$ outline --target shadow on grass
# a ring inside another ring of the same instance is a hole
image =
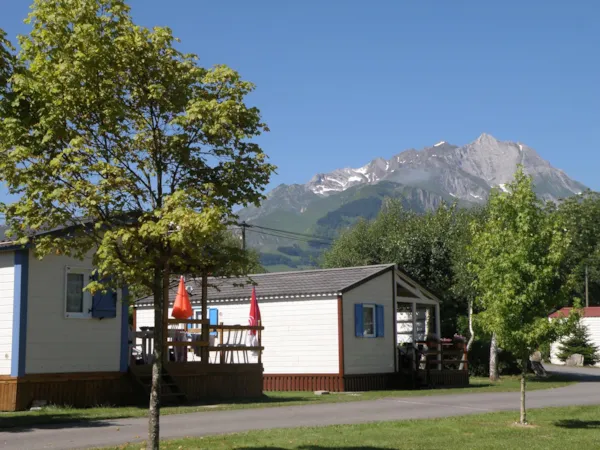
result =
[[[596,420],[589,421],[585,420],[570,419],[568,420],[561,420],[554,423],[554,425],[561,428],[574,429],[600,429],[600,421]]]
[[[149,406],[140,404],[123,407],[104,407],[76,409],[67,407],[63,408],[53,406],[39,411],[23,411],[11,413],[0,413],[0,432],[26,432],[41,428],[46,429],[93,428],[109,427],[117,425],[114,420],[129,418],[144,418]],[[203,411],[202,407],[235,405],[244,404],[268,404],[309,401],[309,397],[293,396],[272,397],[264,395],[258,398],[214,400],[179,405],[163,404],[162,408],[182,408],[194,413],[194,408],[198,408],[198,411]],[[168,415],[169,411],[163,409],[162,414]],[[99,408],[104,411],[94,411]]]
[[[335,449],[340,450],[393,450],[387,447],[361,446],[354,446],[340,447],[336,446]],[[289,448],[285,448],[273,446],[271,447],[263,446],[265,447],[236,447],[235,450],[289,450]],[[303,445],[301,446],[295,447],[295,450],[331,450],[331,447],[325,447],[314,445]]]

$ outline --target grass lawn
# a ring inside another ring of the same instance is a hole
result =
[[[527,427],[514,426],[514,422],[518,417],[518,412],[502,412],[451,418],[326,427],[271,430],[228,435],[167,441],[161,445],[161,449],[208,449],[215,450],[238,449],[300,449],[304,450],[335,449],[355,450],[360,449],[438,449],[450,450],[481,449],[587,449],[600,448],[600,406],[549,408],[529,411],[529,420],[532,425]],[[142,445],[138,444],[117,447],[123,450],[141,449]]]
[[[451,394],[479,392],[503,392],[518,391],[520,387],[518,377],[505,377],[497,383],[490,383],[487,378],[471,378],[471,386],[464,388],[423,390],[379,391],[372,391],[361,393],[348,393],[317,396],[310,392],[268,392],[262,398],[254,400],[232,400],[225,403],[161,408],[161,414],[165,415],[207,411],[290,406],[307,404],[330,403],[370,400],[389,397],[406,397]],[[39,411],[28,411],[9,413],[0,413],[0,428],[16,427],[90,420],[112,419],[134,417],[143,417],[147,415],[147,409],[140,407],[101,407],[81,409],[48,406]],[[532,378],[528,383],[528,390],[547,389],[565,386],[574,383],[554,374],[546,379],[538,379]]]

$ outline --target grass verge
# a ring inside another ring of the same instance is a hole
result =
[[[310,450],[331,449],[356,450],[395,449],[436,449],[453,450],[476,449],[551,449],[574,448],[589,449],[600,448],[600,406],[549,408],[529,411],[529,419],[533,425],[525,427],[516,426],[514,422],[518,419],[518,412],[503,412],[450,418],[352,425],[258,431],[238,434],[166,441],[161,444],[161,449],[171,450],[180,449],[192,450],[203,449],[219,450],[242,449],[247,450],[270,449]],[[115,448],[123,450],[139,449],[143,446],[138,443]]]
[[[360,393],[348,393],[317,396],[310,392],[268,392],[259,399],[230,400],[226,402],[188,406],[168,407],[161,408],[161,415],[178,414],[224,410],[292,406],[309,404],[332,403],[372,400],[390,397],[408,397],[482,392],[510,392],[519,390],[519,379],[515,377],[503,377],[499,382],[491,383],[487,378],[471,378],[471,386],[463,388],[420,390],[409,391],[405,390],[397,391],[372,391]],[[0,428],[30,427],[38,425],[136,417],[145,417],[148,410],[144,407],[121,407],[103,406],[92,408],[79,409],[66,407],[49,406],[37,411],[27,411],[4,413],[0,413]],[[547,389],[567,386],[574,382],[553,374],[546,379],[538,379],[532,378],[528,383],[528,390]]]

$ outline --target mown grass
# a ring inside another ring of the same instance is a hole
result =
[[[332,403],[372,400],[390,397],[409,397],[480,392],[510,392],[519,390],[519,379],[515,377],[505,377],[495,383],[491,383],[485,378],[471,378],[469,387],[461,388],[420,390],[374,391],[355,393],[334,394],[318,396],[311,392],[269,392],[258,399],[230,400],[226,402],[200,404],[189,406],[174,406],[161,408],[161,415],[179,414],[225,410],[292,406],[309,404]],[[144,407],[123,407],[103,406],[81,409],[63,407],[49,406],[37,411],[27,411],[7,413],[0,413],[0,428],[30,427],[36,425],[137,417],[145,417],[148,410]],[[566,386],[574,382],[553,374],[546,379],[538,379],[532,378],[528,383],[528,390],[547,389]]]
[[[514,425],[519,412],[505,412],[439,419],[431,419],[311,428],[279,429],[200,438],[190,438],[168,441],[161,444],[161,449],[171,450],[180,449],[192,450],[203,449],[219,450],[242,449],[248,450],[269,449],[311,450],[332,449],[354,450],[361,449],[373,450],[378,449],[452,450],[481,449],[491,450],[502,449],[562,449],[566,448],[589,449],[600,448],[600,406],[549,408],[529,411],[530,426],[525,427]],[[142,443],[113,447],[113,449],[128,450],[145,448]]]

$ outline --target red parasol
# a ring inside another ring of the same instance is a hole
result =
[[[260,309],[259,308],[256,295],[255,287],[253,287],[252,292],[250,309],[249,322],[249,326],[258,326],[259,322],[261,319]],[[255,330],[250,330],[250,335],[256,335],[257,331]]]

